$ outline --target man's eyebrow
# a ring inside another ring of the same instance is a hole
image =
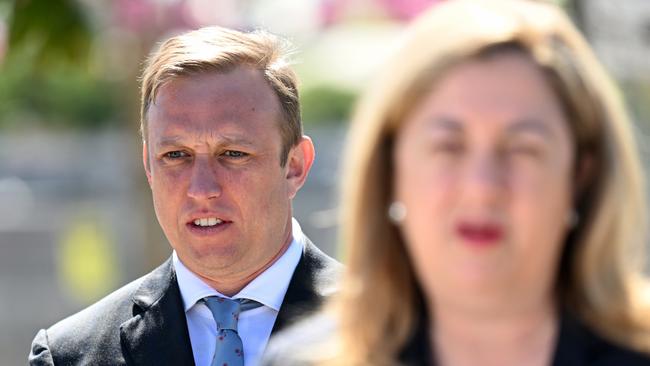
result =
[[[176,146],[181,145],[181,140],[182,140],[180,136],[168,136],[170,137],[165,137],[163,138],[155,144],[158,147]]]
[[[218,140],[220,145],[227,145],[250,146],[254,145],[252,141],[244,136],[237,136],[219,135]],[[173,146],[179,146],[184,145],[184,138],[180,136],[169,136],[163,138],[155,144],[158,148]]]
[[[221,144],[226,145],[230,145],[249,146],[254,145],[252,141],[245,136],[235,135],[237,136],[222,135],[218,138],[221,140]]]
[[[553,139],[553,132],[548,126],[548,125],[536,119],[523,119],[514,123],[508,127],[507,131],[509,135],[517,134],[522,133],[532,133],[537,134],[547,139]]]

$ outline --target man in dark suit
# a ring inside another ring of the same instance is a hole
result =
[[[291,201],[306,179],[314,158],[313,143],[302,132],[295,76],[286,59],[286,44],[278,38],[263,32],[244,33],[212,26],[171,38],[151,54],[143,74],[142,107],[143,161],[158,220],[173,249],[172,257],[152,272],[109,295],[95,304],[37,334],[28,357],[31,365],[234,365],[256,365],[271,334],[315,307],[334,290],[339,264],[318,250],[302,233],[292,214]]]

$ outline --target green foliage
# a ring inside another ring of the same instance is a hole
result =
[[[118,86],[104,79],[92,71],[91,47],[93,39],[93,33],[79,3],[73,0],[14,0],[9,2],[11,10],[8,17],[9,47],[0,71],[0,129],[40,127],[51,128],[76,128],[85,129],[101,127],[121,119]]]
[[[27,47],[34,58],[33,72],[40,72],[50,67],[63,63],[79,66],[87,62],[92,41],[92,33],[89,25],[79,4],[73,0],[14,0],[9,20],[9,51],[6,58],[10,61],[17,55],[21,55]]]
[[[4,67],[3,76],[0,80],[0,128],[42,127],[53,128],[67,127],[84,129],[102,127],[117,120],[123,119],[119,117],[120,105],[117,90],[117,86],[110,82],[92,77],[88,74],[71,67],[53,68],[40,75],[30,74],[26,72],[28,68],[21,68],[20,64]]]
[[[350,114],[357,95],[356,93],[340,87],[329,85],[319,85],[313,87],[307,88],[301,91],[302,116],[305,123],[341,123],[346,121],[350,118]]]

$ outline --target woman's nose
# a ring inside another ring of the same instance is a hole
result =
[[[491,201],[500,197],[504,190],[506,183],[507,168],[505,163],[495,154],[482,154],[477,156],[471,157],[467,163],[464,178],[464,188],[470,196],[478,199]]]

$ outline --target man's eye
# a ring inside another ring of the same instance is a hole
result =
[[[224,154],[225,156],[235,158],[239,158],[247,156],[247,154],[243,152],[239,151],[228,150],[224,152]]]
[[[187,156],[187,154],[185,152],[181,151],[169,151],[171,152],[167,152],[164,156],[166,158],[173,159],[177,159],[182,158]]]

